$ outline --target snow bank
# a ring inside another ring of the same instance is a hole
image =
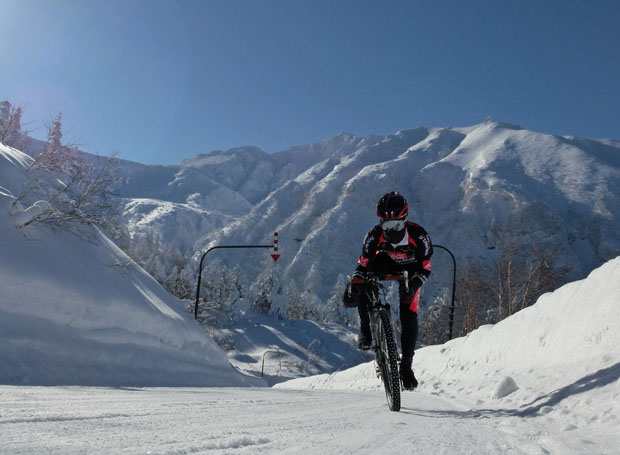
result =
[[[536,304],[493,326],[484,326],[466,336],[441,345],[419,349],[414,358],[414,369],[420,381],[418,391],[447,397],[481,409],[493,409],[517,416],[535,416],[542,415],[561,426],[560,430],[587,429],[602,434],[618,434],[620,419],[620,256],[593,271],[586,279],[568,284],[551,293],[543,295]],[[275,386],[281,388],[366,390],[382,388],[374,373],[373,361],[343,372],[289,381]]]
[[[482,327],[466,336],[449,342],[442,346],[433,346],[420,350],[415,360],[421,377],[438,384],[459,383],[459,389],[472,386],[470,393],[477,389],[484,395],[506,376],[512,376],[520,388],[539,388],[541,381],[545,383],[544,388],[551,390],[565,386],[609,367],[620,366],[620,320],[618,316],[620,301],[620,256],[595,270],[584,280],[567,284],[554,292],[543,295],[536,304],[493,326]]]
[[[105,235],[95,229],[85,228],[82,235],[45,226],[32,226],[27,229],[16,229],[14,217],[9,214],[13,197],[20,192],[27,156],[16,150],[0,145],[0,287],[0,384],[60,385],[64,384],[134,386],[179,386],[183,385],[234,386],[256,384],[232,368],[225,355],[207,334],[184,311],[182,302],[169,295],[162,287],[118,249]]]

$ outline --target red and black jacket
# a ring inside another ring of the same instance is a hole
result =
[[[390,258],[390,268],[397,270],[407,270],[411,273],[416,271],[423,284],[431,274],[431,256],[433,252],[431,241],[424,228],[414,222],[406,222],[406,233],[402,240],[396,244],[386,241],[382,227],[378,224],[370,230],[365,237],[362,254],[357,262],[357,270],[364,273],[372,270],[374,261],[381,255]]]

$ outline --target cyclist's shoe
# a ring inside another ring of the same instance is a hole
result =
[[[400,377],[404,389],[412,391],[418,386],[418,381],[417,381],[413,372],[410,368],[401,368],[400,373]]]
[[[358,349],[364,350],[368,350],[371,348],[372,342],[372,338],[371,333],[369,328],[367,329],[361,328],[358,337],[357,345]]]

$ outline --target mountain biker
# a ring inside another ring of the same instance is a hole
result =
[[[377,203],[377,212],[380,222],[367,233],[364,240],[362,254],[358,260],[353,277],[366,278],[369,274],[380,275],[399,274],[406,270],[409,277],[409,290],[407,291],[403,282],[399,282],[402,357],[400,371],[400,376],[405,389],[412,390],[419,385],[411,368],[418,331],[418,320],[417,313],[420,295],[420,289],[427,280],[431,272],[431,263],[430,258],[433,252],[431,241],[425,230],[417,224],[407,221],[408,207],[406,199],[396,191],[385,194]],[[350,296],[345,290],[343,299],[345,306],[357,306],[360,318],[360,332],[357,345],[359,349],[367,350],[371,347],[372,339],[368,306],[370,302],[363,284],[357,284],[352,287]]]

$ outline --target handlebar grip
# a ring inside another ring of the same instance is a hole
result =
[[[408,286],[408,275],[406,271],[402,274],[392,275],[381,276],[375,277],[380,281],[396,281],[403,280],[406,282],[406,286]],[[368,280],[363,278],[355,277],[348,276],[348,283],[353,284],[362,284],[367,282]]]
[[[353,279],[351,275],[347,275],[347,281],[346,292],[349,297],[351,296],[352,281]]]

